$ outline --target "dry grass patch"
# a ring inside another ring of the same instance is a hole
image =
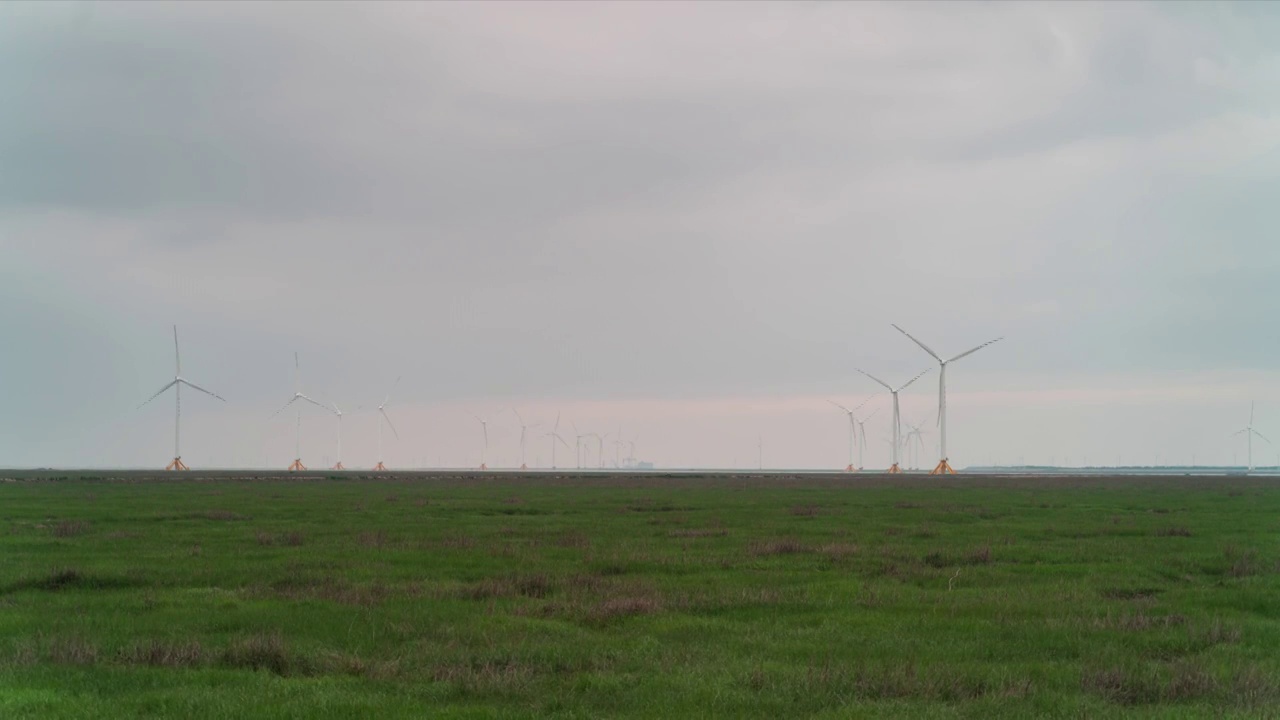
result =
[[[459,592],[460,598],[472,600],[480,600],[517,597],[544,598],[554,590],[554,584],[544,573],[491,578],[487,578],[463,588]]]
[[[233,639],[221,655],[221,664],[227,667],[238,669],[265,670],[280,676],[303,674],[310,669],[308,664],[293,656],[289,651],[283,636],[278,631],[268,634],[264,633]]]
[[[1154,534],[1158,537],[1192,537],[1192,533],[1188,528],[1181,526],[1172,526],[1157,529]]]
[[[225,510],[212,510],[201,513],[196,513],[189,516],[192,519],[202,519],[216,521],[241,521],[253,519],[252,517]]]
[[[791,507],[788,511],[790,515],[797,517],[804,517],[811,518],[817,516],[821,509],[815,505],[798,505]]]
[[[137,643],[119,652],[118,661],[128,665],[142,665],[154,667],[187,668],[200,665],[206,660],[206,654],[202,645],[197,641],[171,643],[158,640],[151,640],[145,642]]]
[[[579,549],[589,549],[591,546],[591,540],[585,533],[575,531],[563,533],[555,539],[554,543],[557,547]]]
[[[713,529],[684,529],[672,530],[668,532],[668,537],[692,539],[695,538],[722,537],[727,535],[728,531],[722,528],[715,528]]]
[[[88,532],[90,528],[90,523],[83,520],[62,520],[54,525],[51,530],[52,535],[56,537],[63,538],[78,536]]]
[[[438,665],[431,670],[431,677],[436,682],[444,682],[458,684],[467,694],[516,694],[524,691],[535,678],[536,673],[530,665],[513,660],[490,660],[468,663],[455,663]]]
[[[811,552],[811,548],[798,540],[792,539],[777,539],[765,541],[752,541],[748,546],[748,553],[756,557],[766,556],[798,554]]]
[[[819,552],[833,560],[841,560],[856,555],[859,551],[859,546],[855,544],[838,542],[823,545],[818,548]]]

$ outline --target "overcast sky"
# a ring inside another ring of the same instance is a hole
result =
[[[287,465],[294,457],[292,418],[269,416],[293,394],[293,351],[300,354],[303,392],[344,407],[346,465],[376,462],[374,408],[397,376],[404,376],[388,409],[401,436],[385,446],[388,466],[480,463],[479,415],[492,419],[489,465],[519,464],[516,407],[533,423],[527,462],[549,464],[548,428],[561,412],[563,435],[622,430],[642,458],[664,466],[755,466],[760,437],[766,466],[844,467],[848,426],[826,399],[858,404],[880,390],[855,367],[899,384],[934,362],[889,326],[895,321],[947,356],[1001,335],[1005,340],[949,368],[950,456],[957,466],[991,462],[1245,462],[1241,429],[1256,398],[1259,430],[1280,437],[1280,336],[1273,324],[1279,293],[1280,14],[1268,3],[372,3],[0,3],[0,466],[163,466],[172,457],[172,396],[134,408],[173,376],[171,324],[180,326],[184,376],[225,396],[227,404],[184,392],[183,455],[189,466]],[[923,466],[936,463],[937,369],[903,394],[904,418],[927,429]],[[302,459],[316,468],[335,461],[336,421],[313,408],[303,415]],[[870,400],[868,467],[888,464],[889,396]],[[1275,462],[1280,447],[1259,442],[1254,460]]]

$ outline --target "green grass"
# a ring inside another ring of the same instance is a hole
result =
[[[670,478],[556,479],[538,476],[477,479],[93,481],[0,482],[0,717],[713,717],[1259,717],[1280,706],[1280,484],[1252,479],[1077,480],[828,478],[728,479]]]

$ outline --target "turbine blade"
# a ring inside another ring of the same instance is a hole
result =
[[[138,405],[136,409],[140,409],[158,397],[170,388],[178,384],[177,379],[171,381],[165,385],[148,399],[139,405]]]
[[[988,346],[1005,339],[1002,336],[984,343],[972,349],[958,355],[945,362],[949,363],[960,359]]]
[[[384,406],[389,402],[390,396],[393,393],[402,377],[398,376],[391,388],[386,394],[382,406]]]
[[[942,358],[937,355],[933,350],[917,339],[912,336],[900,327],[891,323],[891,326],[907,337],[933,357],[940,362],[942,362]]]
[[[852,412],[847,408],[839,403],[838,403],[833,400],[828,400],[829,404],[833,405],[842,411],[846,413]]]
[[[1251,401],[1250,426],[1252,426],[1254,420],[1255,402]]]
[[[380,409],[379,411],[382,416],[386,421],[388,425],[392,430],[396,438],[399,439],[398,431],[396,429],[394,425],[385,411]]]
[[[858,372],[871,379],[884,387],[891,392],[893,392],[893,388],[883,381],[858,368],[853,368]]]
[[[558,426],[561,419],[561,415],[558,411],[556,418],[555,424],[552,432],[558,432]]]
[[[570,449],[570,447],[566,441],[560,436],[557,434],[553,436],[567,449]]]
[[[175,357],[176,375],[181,376],[181,367],[179,350],[177,328],[176,330],[176,323],[173,327],[175,350]]]
[[[899,392],[905,389],[925,375],[932,370],[931,368],[927,368],[916,376],[900,387],[898,389]]]
[[[1260,433],[1257,430],[1251,431],[1260,438],[1267,442],[1270,445],[1271,441]]]
[[[307,396],[299,393],[297,397],[322,409],[326,411],[326,412],[330,412],[329,408],[323,404]]]
[[[184,379],[174,382],[179,382],[193,389],[206,394],[219,400],[225,402],[225,399],[217,394]]]
[[[518,420],[521,426],[524,426],[524,422],[522,417],[516,409],[512,407],[512,412],[514,413]]]
[[[300,397],[296,395],[287,402],[287,403],[274,413],[270,417],[269,419],[276,417],[296,401]]]
[[[1243,429],[1236,432],[1232,433],[1232,437],[1237,436],[1241,434],[1247,433],[1251,430],[1247,429]]]

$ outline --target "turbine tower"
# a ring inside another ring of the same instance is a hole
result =
[[[526,424],[520,414],[512,407],[512,411],[516,416],[521,427],[520,442],[520,458],[521,462],[520,469],[524,471],[528,469],[526,462],[526,438],[528,429],[537,427],[539,423],[530,424]],[[552,448],[554,454],[554,440]]]
[[[382,404],[377,407],[378,418],[376,418],[378,425],[377,433],[378,449],[378,459],[377,463],[373,469],[376,471],[383,471],[387,470],[383,461],[383,444],[382,425],[384,420],[397,439],[399,439],[398,433],[385,410],[386,405],[389,403],[390,396],[397,386],[402,377],[397,377],[392,387],[387,393]]]
[[[472,416],[482,425],[483,441],[481,463],[479,469],[482,470],[487,470],[487,456],[488,446],[487,421],[477,416]]]
[[[867,416],[860,420],[856,420],[859,430],[859,442],[858,465],[859,472],[865,468],[864,462],[866,447],[866,442],[867,436],[865,428],[865,423],[879,411],[877,410],[872,412]]]
[[[556,469],[556,443],[557,441],[563,445],[568,449],[569,447],[567,443],[558,433],[558,428],[560,420],[560,415],[558,412],[555,423],[551,432],[545,434],[545,437],[549,438],[551,443],[551,465],[552,469]]]
[[[850,430],[849,464],[846,468],[846,472],[855,472],[854,456],[857,443],[857,425],[855,419],[854,412],[866,404],[870,398],[867,398],[853,410],[851,410],[832,400],[827,400],[830,404],[836,407],[846,414],[849,422]]]
[[[337,405],[333,402],[332,407],[337,419],[337,463],[331,468],[334,470],[344,470],[346,469],[342,461],[342,421],[343,413]]]
[[[892,464],[887,472],[891,474],[897,474],[902,472],[899,463],[899,454],[901,446],[901,433],[899,403],[899,392],[905,389],[929,372],[930,369],[926,369],[901,386],[895,389],[883,381],[860,369],[854,368],[860,373],[884,387],[890,392],[892,399],[892,417],[891,422],[892,438],[891,442],[892,446]]]
[[[584,462],[583,457],[583,438],[590,437],[590,433],[584,434],[580,432],[576,426],[576,423],[572,423],[576,439],[576,465],[577,469],[583,469]]]
[[[1248,465],[1247,471],[1251,473],[1254,469],[1252,457],[1252,440],[1255,435],[1270,444],[1269,440],[1253,428],[1254,414],[1254,403],[1251,401],[1251,409],[1249,423],[1245,428],[1234,433],[1233,436],[1237,436],[1241,434],[1245,434],[1248,440],[1248,453],[1247,457]]]
[[[956,472],[949,463],[946,442],[947,433],[946,424],[946,373],[947,365],[982,349],[1003,339],[1002,337],[991,340],[949,359],[945,360],[923,343],[909,334],[894,323],[892,326],[939,362],[940,370],[938,424],[940,428],[940,460],[938,464],[930,474],[952,474]]]
[[[172,387],[175,391],[175,451],[173,460],[164,469],[171,471],[183,471],[190,469],[182,462],[180,448],[180,425],[181,409],[180,390],[183,385],[219,400],[225,402],[223,398],[216,394],[182,378],[176,324],[173,328],[175,351],[175,378],[168,383],[137,408],[140,409],[154,400]]]
[[[295,392],[293,397],[270,417],[275,417],[299,400],[313,404],[329,413],[329,408],[302,393],[300,389],[300,371],[297,351],[295,354]],[[296,407],[295,444],[295,460],[287,469],[292,472],[297,471],[303,471],[307,469],[300,459],[300,440],[301,406]]]

